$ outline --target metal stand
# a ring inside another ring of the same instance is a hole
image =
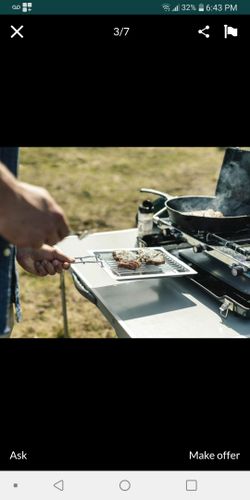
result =
[[[60,275],[60,282],[61,298],[62,304],[63,324],[63,337],[65,338],[69,338],[69,330],[68,325],[67,310],[66,293],[65,280],[64,271],[62,271],[62,272]]]

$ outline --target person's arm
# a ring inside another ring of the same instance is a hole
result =
[[[18,183],[16,179],[6,167],[0,162],[0,215],[1,215],[4,205],[9,196],[14,192],[17,191],[18,185]]]
[[[24,247],[39,248],[45,243],[53,245],[68,235],[69,231],[68,225],[62,210],[45,189],[20,182],[12,175],[4,165],[0,163],[0,235],[10,242],[19,247]]]

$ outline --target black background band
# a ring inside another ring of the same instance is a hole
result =
[[[245,49],[249,44],[249,16],[239,16],[235,19],[223,16],[211,17],[124,16],[39,16],[16,18],[2,15],[0,23],[1,65],[1,143],[7,145],[22,145],[123,146],[232,145],[247,144],[249,136],[247,124],[241,123],[248,117],[249,99],[248,68]],[[224,39],[224,23],[240,28],[238,36]],[[114,27],[131,27],[127,36],[114,37]],[[18,35],[11,39],[13,24],[18,27],[23,24],[23,40]],[[210,25],[210,39],[198,34],[198,29]]]
[[[68,470],[87,469],[118,470],[147,469],[196,469],[249,469],[248,406],[247,392],[249,365],[249,354],[248,341],[238,340],[145,340],[7,340],[1,342],[0,359],[2,387],[1,392],[1,440],[0,469],[63,469]],[[229,451],[241,453],[238,461],[189,461],[189,450],[217,452]],[[12,449],[28,451],[28,462],[10,462],[9,457]]]

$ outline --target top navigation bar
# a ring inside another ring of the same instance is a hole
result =
[[[14,2],[10,0],[0,0],[0,15],[45,15],[123,15],[205,15],[225,15],[250,14],[250,2],[243,0],[228,2],[223,1],[219,3],[213,2],[200,2],[196,0],[191,0],[191,2],[179,2],[175,0],[164,1],[148,0],[117,0],[81,0],[43,0],[35,0],[28,2]]]

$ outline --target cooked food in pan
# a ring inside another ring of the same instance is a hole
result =
[[[217,218],[223,218],[224,216],[224,214],[220,211],[216,211],[212,209],[209,209],[205,210],[200,210],[188,212],[184,212],[185,215],[198,216],[208,217]]]
[[[129,269],[134,270],[138,268],[143,264],[152,265],[161,265],[165,263],[165,258],[162,252],[148,248],[144,249],[138,249],[133,252],[124,250],[118,251],[113,251],[113,258],[117,261],[118,267],[121,267]]]

